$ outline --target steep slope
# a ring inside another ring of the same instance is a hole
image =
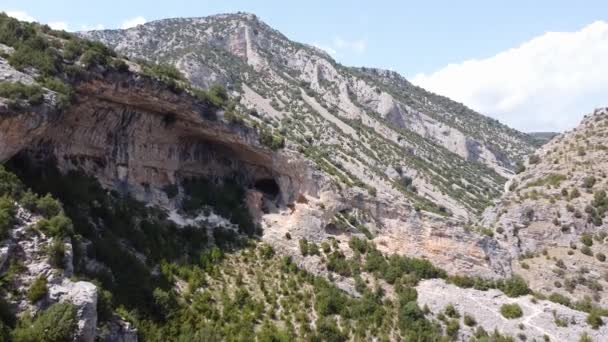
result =
[[[222,88],[194,89],[174,68],[124,60],[102,44],[85,41],[42,25],[19,22],[0,14],[0,161],[0,309],[0,339],[21,341],[68,340],[130,341],[205,340],[249,341],[288,340],[405,340],[434,341],[442,339],[489,338],[484,329],[515,333],[515,321],[505,325],[495,303],[470,315],[481,315],[478,328],[449,305],[440,307],[454,295],[472,299],[463,308],[470,311],[476,299],[494,298],[502,291],[501,303],[522,302],[525,314],[518,323],[518,330],[530,328],[531,337],[540,337],[537,319],[545,320],[551,315],[537,313],[552,305],[536,300],[523,304],[529,288],[520,277],[512,277],[511,258],[516,256],[481,229],[474,229],[417,195],[405,175],[397,187],[362,181],[331,164],[333,155],[305,147],[284,130],[254,116],[244,117]],[[351,123],[330,113],[304,92],[301,100],[316,103],[318,121],[341,131],[355,130]],[[574,336],[590,326],[595,329],[603,321],[590,302],[577,309],[592,314],[574,331],[546,330],[553,336]],[[462,159],[424,138],[418,142],[443,156],[451,156],[467,171],[490,170]],[[370,142],[379,133],[361,128],[349,137]],[[555,315],[567,314],[579,321],[584,313],[558,309]],[[449,288],[447,295],[434,298],[428,294]],[[447,282],[474,289],[454,290]],[[418,288],[420,297],[429,308],[418,306]],[[605,328],[595,331],[592,337],[605,334]],[[413,157],[397,161],[421,161]],[[376,143],[374,154],[384,146]]]
[[[606,241],[608,234],[608,221],[605,216],[608,208],[606,173],[608,169],[608,156],[606,142],[608,131],[608,109],[599,109],[586,117],[576,129],[556,137],[529,158],[524,170],[509,182],[507,194],[492,208],[484,214],[483,226],[493,227],[496,238],[516,255],[525,260],[514,262],[514,269],[528,279],[532,287],[547,294],[554,292],[580,299],[586,296],[603,305],[608,304],[606,293],[608,289],[608,267],[605,261],[608,248]]]
[[[423,209],[448,212],[464,219],[479,212],[500,193],[505,176],[511,173],[516,161],[533,150],[531,138],[474,112],[462,105],[414,86],[394,72],[362,68],[348,68],[338,64],[321,50],[291,41],[250,14],[229,14],[200,18],[159,20],[127,30],[107,30],[82,33],[84,37],[101,41],[130,57],[175,65],[196,87],[207,88],[215,84],[225,84],[238,101],[237,107],[245,116],[245,121],[269,123],[286,136],[289,142],[346,186],[361,186],[370,190],[400,192]]]

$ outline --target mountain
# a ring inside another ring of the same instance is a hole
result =
[[[510,180],[507,187],[509,191],[495,205],[484,213],[483,225],[492,228],[498,241],[520,257],[520,261],[513,261],[514,271],[525,277],[533,289],[547,295],[555,293],[576,300],[592,299],[594,303],[605,306],[608,302],[605,292],[608,287],[608,267],[605,262],[605,256],[608,251],[606,240],[608,233],[608,222],[605,217],[608,207],[606,173],[608,165],[606,138],[608,131],[608,109],[598,109],[586,117],[577,128],[554,138],[529,158],[523,171]]]
[[[215,84],[225,85],[237,99],[236,108],[246,115],[246,120],[268,122],[285,135],[294,148],[303,152],[327,172],[333,173],[345,185],[364,184],[382,191],[395,191],[395,183],[403,183],[417,192],[401,191],[421,206],[433,205],[465,219],[479,212],[499,195],[506,177],[515,167],[516,162],[534,150],[534,141],[530,136],[511,129],[460,104],[415,86],[395,72],[366,68],[353,68],[340,65],[322,50],[290,40],[251,14],[227,14],[202,18],[170,19],[151,22],[126,30],[106,30],[81,33],[83,37],[100,41],[130,58],[174,65],[197,87],[208,88]]]
[[[538,146],[541,146],[547,143],[553,138],[558,135],[559,135],[559,133],[553,132],[529,132],[528,135],[532,137]]]
[[[142,27],[125,33],[151,51],[146,60],[121,55],[106,45],[34,23],[25,23],[0,15],[0,341],[226,341],[469,340],[476,341],[520,339],[575,340],[584,335],[597,340],[608,334],[602,318],[607,312],[591,299],[563,306],[565,298],[531,293],[533,266],[525,267],[514,261],[532,251],[533,242],[499,236],[500,217],[489,207],[479,223],[476,214],[498,198],[508,170],[532,146],[527,137],[446,99],[416,88],[393,72],[342,67],[317,49],[290,42],[249,14],[224,15],[198,19],[173,19],[148,24],[191,23],[174,28],[175,45],[207,58],[200,64],[151,63],[155,55],[167,41],[137,34]],[[186,32],[200,32],[199,23],[214,44],[178,36]],[[120,30],[80,34],[84,36],[126,34]],[[593,268],[582,277],[597,284]],[[277,59],[303,68],[278,67]]]

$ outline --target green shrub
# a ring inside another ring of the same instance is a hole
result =
[[[70,61],[74,61],[80,57],[84,50],[84,45],[82,41],[78,39],[72,39],[68,41],[67,41],[63,47],[63,56],[66,60]]]
[[[299,240],[299,245],[300,251],[303,256],[307,256],[308,254],[308,242],[306,238],[303,238]]]
[[[80,61],[86,69],[91,69],[95,67],[104,67],[108,65],[109,61],[109,57],[98,49],[93,48],[89,48],[81,55]]]
[[[591,234],[585,233],[581,235],[580,242],[587,246],[591,247],[593,244],[593,239]]]
[[[453,304],[449,304],[445,307],[444,311],[445,315],[451,318],[459,318],[460,316],[459,312],[457,310],[454,306]]]
[[[587,332],[584,332],[580,337],[579,342],[594,342],[592,338],[589,336]]]
[[[604,323],[601,316],[601,312],[599,310],[595,309],[589,313],[589,314],[586,321],[593,329],[600,329],[598,328],[604,324]]]
[[[596,179],[594,176],[588,176],[583,179],[583,187],[590,189],[594,186],[597,180]]]
[[[582,253],[588,256],[593,256],[593,252],[590,247],[589,247],[585,245],[581,247],[581,253]]]
[[[325,341],[340,342],[348,340],[348,335],[342,332],[337,325],[334,319],[330,318],[320,318],[317,322],[317,339],[320,341]]]
[[[328,258],[327,269],[338,274],[345,277],[349,277],[353,274],[349,263],[346,259],[343,253],[339,251],[334,251],[333,253],[329,254]]]
[[[144,67],[144,72],[148,74],[156,77],[163,80],[165,79],[182,80],[186,80],[182,74],[175,66],[167,64],[154,64],[145,68]]]
[[[557,293],[553,293],[547,298],[551,301],[569,307],[571,304],[571,302],[569,298],[561,294]]]
[[[63,268],[64,264],[65,250],[65,246],[62,240],[56,239],[50,245],[47,252],[50,265],[56,268]]]
[[[39,198],[36,203],[36,212],[47,218],[52,218],[50,217],[56,216],[61,213],[62,208],[60,203],[49,194],[47,194],[44,196]]]
[[[367,251],[367,243],[366,241],[355,236],[350,239],[349,244],[350,248],[353,250],[357,251],[362,254],[365,254]]]
[[[47,295],[47,280],[45,276],[40,276],[34,281],[28,290],[27,295],[28,300],[32,303],[35,303]]]
[[[71,235],[73,233],[73,229],[72,222],[69,218],[62,214],[53,217],[49,219],[42,219],[36,224],[36,228],[41,231],[53,237],[63,237]]]
[[[40,86],[36,85],[26,85],[20,82],[14,83],[4,82],[0,82],[0,97],[2,97],[15,101],[21,100],[26,101],[31,105],[38,105],[42,103],[44,99],[44,91]]]
[[[13,340],[16,342],[68,342],[72,341],[77,327],[76,313],[76,309],[74,305],[67,303],[58,303],[51,306],[33,321],[26,319],[20,322],[18,326],[13,333]]]
[[[474,317],[470,316],[472,315],[465,314],[464,317],[464,324],[470,327],[472,327],[476,325],[477,323]]]
[[[0,239],[5,238],[8,234],[9,231],[13,226],[15,222],[15,218],[16,208],[13,199],[10,197],[5,195],[0,197]]]
[[[516,297],[526,295],[530,293],[530,290],[527,284],[523,278],[519,276],[515,276],[506,280],[501,284],[499,284],[498,288],[505,293],[508,297]]]
[[[460,327],[459,321],[455,319],[451,319],[447,324],[446,329],[446,334],[455,340],[457,338]]]
[[[258,133],[260,134],[259,138],[261,143],[266,146],[274,150],[279,150],[285,146],[285,138],[281,135],[272,133],[269,129],[263,129]]]
[[[503,304],[501,307],[500,311],[502,315],[506,318],[511,319],[519,318],[523,316],[523,312],[521,308],[518,304],[514,303],[512,304]]]
[[[9,63],[15,68],[21,71],[27,68],[31,67],[35,69],[43,75],[48,76],[56,75],[59,71],[60,65],[59,59],[56,53],[53,49],[39,47],[33,47],[27,44],[19,44],[9,58]]]

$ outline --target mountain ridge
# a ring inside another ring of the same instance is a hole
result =
[[[422,91],[394,72],[373,69],[345,67],[336,62],[326,53],[319,54],[319,49],[292,41],[251,14],[223,14],[209,17],[159,20],[126,30],[109,30],[80,33],[83,37],[99,40],[132,58],[140,58],[176,65],[195,86],[206,88],[217,83],[227,86],[237,101],[237,109],[244,113],[254,113],[261,117],[244,116],[253,122],[267,120],[286,134],[299,150],[314,149],[331,154],[328,149],[310,138],[319,127],[334,132],[330,141],[346,153],[369,165],[366,169],[372,170],[375,177],[388,178],[389,183],[399,181],[400,176],[389,161],[410,154],[413,161],[397,168],[405,171],[405,176],[412,179],[421,196],[448,208],[457,215],[465,218],[478,211],[500,193],[504,179],[515,167],[516,161],[533,150],[531,138],[472,111],[443,97]],[[369,143],[356,141],[349,144],[346,140],[358,133],[361,129],[366,130],[385,147],[381,154],[365,152],[374,150]],[[347,177],[378,187],[375,182],[360,175],[366,171],[359,166],[344,159],[335,161],[324,159],[332,167],[340,165],[349,170],[361,170]],[[469,167],[478,168],[477,173],[487,175],[487,190],[470,189],[473,178]],[[457,190],[441,180],[452,178],[446,171],[451,170],[467,176],[464,182],[453,180],[460,185]],[[444,160],[444,167],[433,171],[442,178],[422,175],[438,160]],[[289,124],[292,119],[298,120],[297,125]],[[311,123],[306,123],[303,118],[310,118]]]

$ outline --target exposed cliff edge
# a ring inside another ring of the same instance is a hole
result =
[[[498,252],[492,242],[464,230],[462,223],[429,213],[416,212],[411,204],[393,194],[381,192],[373,196],[354,188],[342,190],[299,153],[288,149],[276,152],[262,145],[255,130],[243,125],[230,123],[223,119],[223,111],[217,111],[186,93],[176,93],[161,83],[135,73],[109,71],[100,76],[92,75],[73,83],[77,101],[61,113],[55,108],[50,95],[44,104],[17,111],[4,107],[0,124],[8,134],[3,136],[1,160],[6,161],[20,152],[22,157],[52,159],[63,172],[78,169],[94,176],[106,187],[129,193],[138,199],[174,209],[177,202],[168,197],[165,189],[170,186],[180,187],[184,180],[193,177],[229,179],[249,189],[248,204],[268,240],[296,252],[297,242],[284,241],[284,232],[319,242],[331,235],[326,228],[339,213],[357,209],[367,214],[375,227],[376,238],[388,251],[428,257],[439,265],[453,272],[465,270],[480,275],[506,275],[511,274],[494,255]],[[279,197],[265,192],[262,183],[276,184],[280,192]],[[349,232],[340,232],[344,242],[348,242]],[[486,264],[486,258],[493,262],[496,269]]]

